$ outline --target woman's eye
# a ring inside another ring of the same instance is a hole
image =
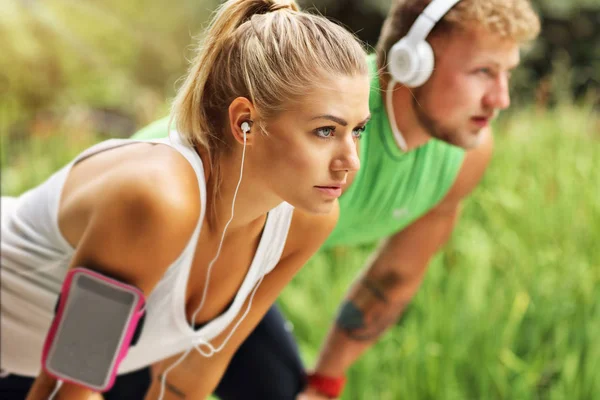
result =
[[[320,128],[317,128],[315,131],[317,136],[321,137],[322,138],[328,138],[332,137],[335,130],[333,127],[324,127]]]
[[[359,139],[362,137],[364,130],[365,132],[365,128],[364,126],[359,128],[354,129],[352,133],[355,138]]]

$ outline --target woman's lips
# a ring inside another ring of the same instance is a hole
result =
[[[336,198],[340,196],[342,192],[341,186],[315,186],[320,192],[331,197],[335,197]]]

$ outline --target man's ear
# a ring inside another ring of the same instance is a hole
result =
[[[245,141],[247,145],[251,145],[254,141],[253,136],[254,129],[253,128],[253,122],[256,115],[256,111],[252,103],[246,97],[236,97],[231,103],[228,112],[230,130],[235,141],[241,144],[244,144],[244,131],[246,137]]]

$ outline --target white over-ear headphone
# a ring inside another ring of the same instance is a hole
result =
[[[430,45],[426,40],[428,35],[435,25],[459,0],[433,0],[417,18],[406,35],[393,45],[388,54],[388,70],[394,80],[409,87],[418,87],[425,83],[432,73],[434,66],[434,54]]]

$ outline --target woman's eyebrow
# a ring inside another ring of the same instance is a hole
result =
[[[334,116],[329,114],[324,114],[326,115],[321,115],[313,117],[311,120],[320,119],[325,119],[330,120],[339,124],[343,126],[347,126],[349,124],[345,120],[339,117]]]
[[[343,126],[347,126],[348,122],[342,118],[334,116],[335,115],[326,114],[324,115],[320,115],[312,118],[311,120],[320,119],[325,119],[330,120],[339,124]],[[364,120],[358,123],[358,125],[363,125],[367,123],[370,119],[371,117],[370,113]]]

